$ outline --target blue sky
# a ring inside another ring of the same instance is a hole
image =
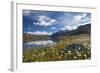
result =
[[[56,11],[58,12],[54,11],[45,11],[37,10],[39,11],[35,10],[23,10],[23,32],[36,35],[51,35],[51,34],[61,30],[72,30],[77,28],[78,26],[83,25],[90,23],[91,23],[91,13],[83,12],[64,12]]]

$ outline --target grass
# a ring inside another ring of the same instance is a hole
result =
[[[25,49],[23,52],[23,62],[38,62],[51,61],[55,61],[70,60],[81,60],[90,59],[91,57],[91,50],[90,43],[91,45],[90,40],[90,36],[88,35],[77,35],[73,36],[67,36],[59,38],[60,39],[61,39],[56,45],[43,47],[30,49]],[[80,44],[81,44],[85,47],[86,51],[82,50],[83,51],[78,51],[76,50],[77,51],[69,50],[66,52],[64,52],[64,50],[67,46],[73,44],[77,44],[75,43]]]

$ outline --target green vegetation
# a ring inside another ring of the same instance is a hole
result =
[[[35,62],[39,61],[37,62],[46,61],[55,61],[70,60],[81,60],[90,59],[91,57],[91,49],[90,45],[91,47],[90,43],[91,45],[90,40],[90,35],[81,34],[81,35],[66,36],[64,36],[59,38],[60,40],[56,45],[43,47],[38,48],[26,49],[23,51],[23,62]],[[77,51],[69,50],[66,52],[65,53],[64,49],[67,49],[69,45],[73,45],[71,44],[82,44],[85,48],[86,51],[83,50],[79,51],[75,50]]]

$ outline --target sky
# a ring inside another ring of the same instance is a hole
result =
[[[23,32],[25,33],[37,35],[50,35],[58,31],[63,30],[63,31],[66,30],[73,30],[78,28],[78,26],[83,25],[90,23],[91,23],[91,13],[83,12],[67,12],[53,11],[49,11],[33,10],[23,10]]]

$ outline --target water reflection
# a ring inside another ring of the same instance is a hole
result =
[[[56,44],[57,43],[51,40],[41,40],[39,41],[33,41],[25,43],[24,42],[24,46],[22,47],[30,49],[33,48],[46,46],[51,46]]]

